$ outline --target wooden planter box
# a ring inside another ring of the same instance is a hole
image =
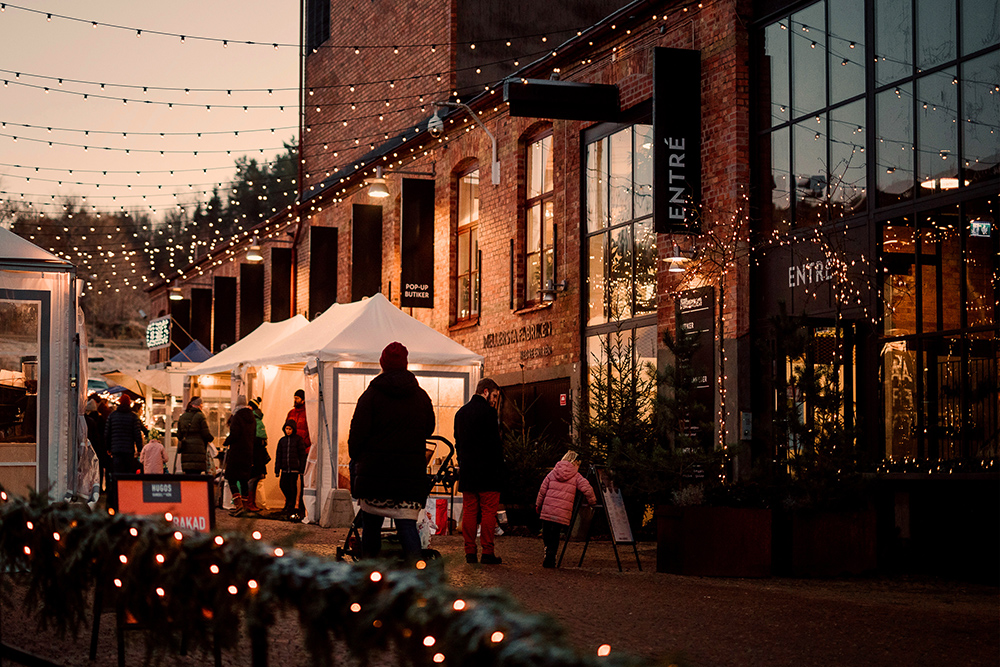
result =
[[[684,575],[730,577],[769,577],[771,573],[772,524],[771,510],[765,509],[714,507],[667,507],[657,509],[657,571]]]
[[[832,511],[800,510],[776,514],[774,522],[774,569],[777,574],[798,577],[823,577],[860,574],[877,569],[877,544],[876,513],[874,508],[855,511]]]

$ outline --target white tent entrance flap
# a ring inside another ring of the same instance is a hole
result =
[[[433,401],[437,420],[437,433],[451,440],[454,412],[469,399],[481,373],[482,357],[398,309],[380,293],[370,298],[350,304],[335,304],[312,322],[262,349],[229,360],[228,369],[238,369],[251,395],[260,396],[272,457],[295,389],[303,388],[306,395],[306,413],[312,446],[303,480],[308,521],[325,525],[346,525],[351,512],[342,510],[350,505],[347,439],[356,401],[372,379],[381,372],[378,362],[382,349],[395,340],[407,347],[409,367]],[[222,353],[203,363],[208,368],[219,368],[216,360]],[[200,373],[200,366],[189,371],[190,375]],[[431,462],[443,456],[444,452],[435,454]]]

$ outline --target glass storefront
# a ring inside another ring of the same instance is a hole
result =
[[[999,279],[997,213],[1000,200],[1000,87],[1000,10],[995,2],[976,0],[823,0],[768,19],[758,31],[762,85],[758,105],[758,202],[764,234],[777,235],[802,231],[833,237],[841,221],[868,226],[869,249],[859,259],[865,264],[872,297],[862,345],[878,363],[857,383],[867,383],[867,394],[881,399],[857,407],[869,413],[858,417],[882,428],[881,446],[867,442],[868,451],[887,462],[982,460],[995,458],[1000,430],[998,415],[998,338],[996,285]]]

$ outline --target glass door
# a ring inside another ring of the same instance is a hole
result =
[[[37,488],[38,446],[38,366],[40,351],[40,304],[36,302],[1,299],[0,304],[0,484],[10,493],[27,497],[29,490]]]

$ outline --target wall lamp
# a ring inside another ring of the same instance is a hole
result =
[[[500,165],[498,157],[497,138],[486,126],[479,118],[472,108],[465,104],[458,102],[440,101],[434,103],[439,109],[436,110],[434,115],[428,123],[428,129],[433,136],[440,136],[443,132],[443,119],[440,114],[440,107],[459,108],[466,110],[469,114],[490,138],[492,142],[492,183],[497,186],[500,182]]]
[[[258,263],[264,260],[258,238],[255,233],[253,240],[253,244],[249,247],[246,257],[249,262],[254,263]]]
[[[668,272],[680,273],[686,271],[686,265],[692,261],[692,259],[686,251],[682,251],[678,245],[674,242],[671,254],[665,259],[669,263]]]
[[[544,288],[540,291],[542,303],[550,303],[555,301],[557,297],[557,293],[565,291],[567,288],[567,281],[563,280],[558,283],[551,279],[548,279]]]
[[[183,300],[183,293],[181,287],[174,286],[169,289],[169,293],[168,298],[172,301],[179,301]]]
[[[376,166],[376,173],[375,177],[366,181],[368,188],[368,196],[375,198],[385,198],[389,196],[389,193],[384,176],[386,173],[436,177],[436,171],[432,163],[432,170],[429,172],[421,172],[402,170],[394,170],[386,171],[380,166]]]

